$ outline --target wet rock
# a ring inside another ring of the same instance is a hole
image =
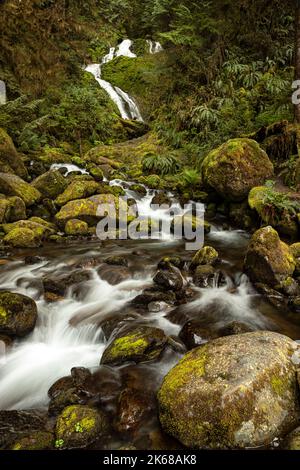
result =
[[[73,382],[76,386],[82,386],[85,382],[85,381],[91,377],[91,373],[90,370],[84,367],[73,367],[71,370],[71,375]]]
[[[42,279],[45,292],[55,294],[59,296],[64,296],[70,287],[89,280],[91,275],[89,271],[84,271],[78,270],[68,274],[58,274],[53,277],[53,275],[44,277],[43,280]]]
[[[107,419],[101,411],[87,406],[79,405],[67,406],[58,417],[56,423],[55,433],[56,435],[56,447],[69,449],[76,448],[83,448],[88,446],[106,432],[108,428],[108,424]]]
[[[45,430],[46,424],[46,414],[44,413],[33,410],[27,411],[19,411],[15,410],[9,411],[0,410],[0,448],[6,448],[14,442],[19,438],[26,434],[32,433],[34,431],[41,431]]]
[[[55,170],[50,170],[36,178],[32,181],[31,185],[35,188],[46,198],[54,199],[55,198],[64,191],[67,185],[66,181],[59,171]]]
[[[26,206],[30,206],[38,202],[41,198],[41,193],[35,188],[28,183],[23,180],[19,177],[15,175],[7,173],[0,173],[0,192],[8,196],[17,196],[21,198],[24,202]]]
[[[191,263],[191,267],[192,269],[200,265],[213,265],[217,262],[219,255],[217,251],[212,247],[209,246],[205,246],[196,253],[192,259]]]
[[[128,267],[128,259],[127,261],[126,257],[122,256],[114,255],[116,256],[111,256],[105,259],[104,262],[109,265],[123,266]]]
[[[244,269],[254,283],[262,283],[274,287],[284,281],[294,273],[295,267],[295,262],[293,256],[290,251],[288,245],[281,241],[277,232],[272,227],[268,226],[257,230],[253,235],[250,241],[246,254]]]
[[[159,261],[158,265],[158,269],[168,269],[170,265],[171,265],[181,270],[182,268],[183,270],[186,264],[186,260],[183,259],[178,256],[165,256]]]
[[[282,335],[270,332],[254,332],[220,338],[190,351],[166,376],[158,393],[159,415],[163,429],[189,448],[241,448],[268,445],[277,437],[298,422],[299,417],[295,367],[291,360],[291,356],[297,347],[296,343]]]
[[[0,171],[4,173],[13,173],[22,178],[27,178],[28,174],[25,166],[20,156],[17,152],[14,145],[12,140],[9,136],[4,129],[0,128]]]
[[[140,294],[134,298],[131,302],[133,305],[142,306],[146,306],[151,303],[156,302],[164,302],[168,304],[174,304],[176,300],[176,296],[174,291],[170,291],[160,290],[154,287],[153,288],[149,288],[144,290],[142,294]]]
[[[214,189],[221,197],[234,201],[241,201],[247,197],[250,189],[263,183],[273,175],[273,166],[267,155],[254,140],[243,138],[230,140],[208,154],[204,160],[202,166],[202,179],[205,187]]]
[[[61,193],[57,193],[59,194],[55,201],[56,205],[62,206],[66,204],[70,201],[86,198],[96,193],[99,187],[98,183],[94,181],[81,181],[76,180],[71,182],[67,188]]]
[[[37,308],[35,302],[30,298],[20,294],[5,291],[0,293],[0,333],[5,335],[23,337],[32,331],[35,326],[37,318]]]
[[[193,280],[194,284],[198,287],[204,288],[205,287],[213,287],[216,273],[214,268],[210,265],[201,265],[196,267],[196,269],[193,276]]]
[[[67,235],[81,235],[83,236],[88,234],[89,232],[89,228],[87,223],[83,221],[76,219],[71,219],[66,223],[65,228],[64,230]]]
[[[158,270],[152,281],[160,287],[168,290],[179,291],[184,288],[184,280],[182,275],[179,269],[173,266],[169,265],[168,269],[162,270]]]
[[[150,361],[158,358],[166,345],[167,339],[163,331],[157,328],[145,326],[139,326],[141,327],[134,328],[126,332],[119,333],[106,348],[101,359],[101,364],[118,365],[128,362],[133,362],[137,363]]]
[[[196,321],[198,320],[191,320],[186,322],[180,332],[179,337],[183,342],[187,348],[189,350],[206,343],[208,341],[212,338],[212,333],[202,325],[204,324]]]
[[[116,285],[127,280],[131,278],[131,274],[129,270],[129,269],[124,266],[116,266],[104,264],[98,268],[97,272],[100,278],[112,285]]]
[[[69,390],[69,389],[74,387],[74,382],[72,377],[71,376],[67,376],[59,379],[52,385],[48,391],[48,394],[49,398],[53,398],[61,393]]]
[[[154,409],[154,405],[148,393],[133,389],[134,388],[126,388],[121,393],[118,400],[117,411],[117,416],[115,426],[116,430],[121,433],[128,432],[133,432],[135,431],[146,422],[147,418]]]
[[[36,431],[24,436],[17,440],[10,446],[10,450],[21,450],[25,451],[25,450],[29,451],[36,450],[48,450],[53,449],[54,445],[54,436],[52,433],[45,431]]]
[[[222,337],[225,336],[240,334],[251,332],[253,331],[253,328],[247,324],[242,322],[236,321],[232,321],[224,326],[218,330],[217,334]]]
[[[283,307],[287,305],[287,300],[284,295],[276,290],[271,288],[265,284],[259,283],[255,283],[255,287],[259,293],[263,295],[269,302],[277,308],[279,308]]]
[[[142,196],[145,196],[147,194],[147,190],[146,189],[143,185],[138,184],[134,184],[130,186],[130,190],[134,191],[135,192],[136,192]],[[153,199],[152,202],[153,204]]]

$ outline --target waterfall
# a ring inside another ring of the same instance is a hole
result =
[[[6,86],[4,81],[0,80],[0,105],[2,105],[6,103]]]
[[[130,49],[133,41],[126,39],[121,42],[117,48],[112,47],[107,55],[104,56],[100,64],[91,64],[87,66],[85,70],[93,75],[98,83],[108,94],[117,106],[123,119],[131,119],[143,122],[143,119],[138,107],[133,98],[129,96],[126,92],[106,81],[101,78],[101,67],[116,57],[123,56],[133,58],[137,57]]]

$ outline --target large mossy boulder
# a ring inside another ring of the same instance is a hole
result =
[[[166,376],[158,393],[159,416],[163,429],[189,448],[242,448],[269,445],[273,439],[290,429],[299,418],[299,409],[295,367],[291,358],[297,347],[296,343],[284,336],[273,332],[256,332],[229,336],[212,341],[189,352]]]
[[[21,158],[16,150],[12,140],[9,136],[4,129],[0,128],[0,171],[4,173],[12,173],[22,178],[27,178],[28,174],[25,166]]]
[[[67,187],[63,193],[58,196],[55,202],[59,205],[62,206],[70,201],[78,199],[86,198],[96,193],[99,187],[99,184],[92,180],[90,181],[81,181],[76,180],[71,182],[69,186]]]
[[[31,185],[39,191],[43,196],[43,197],[52,199],[55,198],[65,190],[67,186],[67,183],[65,179],[62,175],[58,170],[49,170],[32,181]]]
[[[56,215],[56,221],[59,226],[63,228],[69,219],[77,219],[82,220],[86,222],[90,225],[96,224],[103,216],[97,215],[99,206],[103,204],[112,204],[118,211],[119,205],[119,200],[114,196],[110,194],[99,194],[86,199],[80,199],[71,201],[64,205]]]
[[[73,405],[65,408],[57,419],[55,431],[56,436],[56,440],[55,444],[57,448],[65,448],[69,449],[76,448],[82,448],[86,447],[102,436],[107,431],[108,427],[107,419],[106,418],[101,411],[94,408],[82,405]]]
[[[22,337],[29,333],[34,329],[37,318],[37,308],[34,300],[26,296],[20,294],[4,291],[0,293],[0,334],[5,334],[3,335]]]
[[[24,202],[21,198],[16,196],[6,198],[4,197],[0,197],[0,223],[13,222],[23,219],[26,219],[26,207]]]
[[[290,245],[290,250],[294,258],[296,264],[295,273],[298,276],[300,276],[300,242],[299,242],[292,245]]]
[[[246,198],[251,188],[260,185],[272,176],[273,172],[273,166],[267,155],[254,140],[243,138],[230,140],[208,154],[204,160],[202,166],[202,180],[206,188],[215,190],[221,197],[233,201],[240,201]]]
[[[277,231],[270,226],[257,230],[253,235],[247,249],[244,265],[244,269],[254,283],[261,283],[266,284],[272,287],[276,287],[293,275],[296,264],[294,258],[288,245],[281,241],[277,232]]]
[[[0,192],[8,196],[17,196],[21,198],[24,202],[26,206],[30,206],[38,202],[41,198],[41,194],[38,190],[28,183],[19,177],[15,175],[8,173],[0,173]]]
[[[87,223],[83,221],[76,219],[71,219],[66,223],[65,228],[64,230],[67,235],[74,236],[83,236],[88,234],[89,232],[89,227]]]
[[[121,365],[127,362],[133,362],[137,363],[150,361],[158,358],[166,345],[167,341],[167,337],[161,329],[145,326],[140,326],[129,331],[120,333],[117,337],[112,340],[103,353],[101,360],[101,364],[114,365]]]

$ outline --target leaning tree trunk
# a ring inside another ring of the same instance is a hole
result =
[[[300,80],[300,0],[295,0],[296,2],[295,28],[295,80]],[[295,105],[295,121],[300,124],[300,103],[296,104]]]

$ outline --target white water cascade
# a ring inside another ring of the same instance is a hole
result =
[[[108,54],[104,56],[100,64],[91,64],[87,66],[85,70],[91,73],[102,88],[107,92],[110,97],[116,104],[123,119],[131,119],[143,122],[143,119],[138,107],[134,100],[124,91],[101,78],[101,66],[116,58],[114,57],[123,56],[133,58],[137,56],[130,50],[132,44],[132,40],[126,39],[121,42],[117,48],[111,48]]]
[[[151,54],[155,54],[163,51],[163,47],[161,45],[158,41],[147,40],[147,43],[149,47],[149,53]]]

